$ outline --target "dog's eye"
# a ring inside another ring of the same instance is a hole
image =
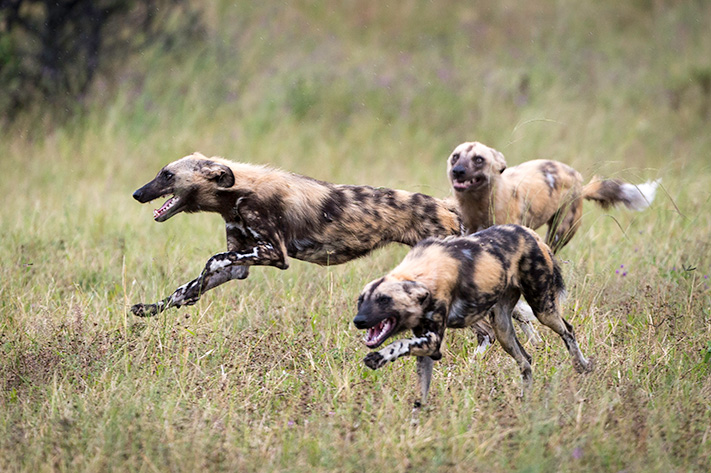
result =
[[[460,156],[459,153],[454,153],[451,158],[451,162],[452,164],[456,163],[459,159]]]
[[[483,163],[484,159],[482,156],[476,156],[475,159],[474,158],[476,164],[480,164]]]
[[[164,170],[161,177],[165,180],[167,181],[171,180],[174,176],[175,175],[171,172],[167,170]]]
[[[380,295],[376,297],[375,301],[381,308],[385,308],[389,307],[392,302],[392,297],[385,295]]]

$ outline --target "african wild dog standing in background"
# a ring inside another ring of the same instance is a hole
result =
[[[593,200],[604,208],[623,203],[627,208],[640,211],[648,207],[654,198],[659,181],[651,181],[637,186],[617,179],[600,179],[596,177],[584,186],[580,173],[564,163],[550,160],[532,160],[509,168],[502,153],[479,142],[465,142],[456,147],[447,160],[447,174],[460,210],[463,223],[468,233],[473,233],[496,224],[519,224],[535,229],[548,224],[546,243],[556,252],[568,243],[579,227],[582,214],[583,200]]]
[[[415,337],[394,342],[379,350],[368,354],[364,360],[368,367],[376,369],[403,356],[416,356],[421,404],[426,402],[432,374],[433,361],[441,358],[440,350],[446,328],[461,328],[470,326],[487,317],[502,347],[518,362],[525,386],[531,383],[531,358],[517,339],[512,324],[512,312],[521,295],[525,297],[539,321],[560,335],[572,357],[574,368],[580,373],[591,370],[592,366],[580,351],[571,325],[561,317],[560,301],[565,291],[562,275],[551,251],[533,230],[517,225],[493,226],[468,237],[451,237],[444,239],[426,239],[415,246],[398,266],[385,276],[366,285],[358,300],[358,312],[353,322],[357,328],[367,330],[365,344],[375,349],[391,336],[406,330],[412,330]]]
[[[629,209],[642,210],[648,207],[654,198],[659,181],[651,181],[637,186],[617,179],[593,179],[585,186],[579,172],[564,163],[551,160],[532,160],[509,168],[502,153],[479,142],[465,142],[456,147],[447,159],[447,173],[460,213],[466,233],[473,233],[497,224],[519,224],[535,229],[547,224],[546,242],[555,253],[565,246],[575,234],[580,225],[584,200],[593,200],[604,208],[622,203]],[[485,321],[476,326],[480,342],[479,351],[485,349],[489,342],[495,341],[495,333]],[[517,306],[517,318],[530,319],[532,315],[524,303]],[[531,329],[526,332],[531,340],[536,341],[537,337]]]
[[[181,212],[218,212],[226,222],[227,251],[211,257],[198,277],[179,288],[165,299],[153,304],[136,304],[130,309],[137,316],[154,315],[168,308],[193,304],[207,291],[230,280],[247,278],[249,265],[267,265],[286,270],[289,257],[322,265],[340,264],[362,256],[390,242],[398,242],[411,246],[428,237],[442,237],[461,234],[462,228],[455,204],[418,193],[365,186],[337,185],[263,166],[232,162],[219,158],[209,158],[196,153],[166,165],[154,179],[136,191],[132,197],[143,203],[171,194],[162,207],[154,211],[154,220],[162,222]]]

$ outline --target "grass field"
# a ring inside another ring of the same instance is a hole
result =
[[[711,32],[711,4],[703,1],[493,1],[312,2],[301,1],[232,6],[230,2],[203,2],[203,35],[170,49],[148,49],[94,85],[86,113],[67,123],[55,124],[39,111],[0,131],[0,428],[0,471],[381,471],[654,472],[711,471]],[[194,306],[149,319],[135,319],[128,310],[132,303],[156,301],[198,274],[208,257],[224,248],[224,224],[218,215],[180,215],[160,225],[152,221],[151,207],[137,205],[130,193],[153,177],[162,165],[193,151],[275,166],[334,182],[394,187],[446,197],[445,158],[458,143],[476,139],[503,151],[510,166],[532,158],[558,159],[576,167],[588,179],[597,174],[638,182],[663,178],[655,203],[641,214],[621,209],[603,211],[587,202],[582,229],[560,255],[569,292],[564,315],[574,325],[584,353],[596,359],[596,371],[583,377],[574,372],[559,337],[543,331],[544,344],[531,349],[535,382],[525,402],[517,398],[521,386],[516,363],[497,346],[478,358],[474,356],[475,338],[467,331],[449,332],[442,360],[436,363],[430,402],[415,426],[410,423],[415,380],[414,360],[406,359],[373,373],[361,363],[367,351],[351,322],[360,288],[398,263],[408,249],[393,245],[355,262],[327,269],[292,260],[289,271],[254,267],[249,278],[217,288]]]

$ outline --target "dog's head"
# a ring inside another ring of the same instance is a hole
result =
[[[456,147],[449,157],[447,163],[447,174],[453,188],[457,193],[478,190],[489,184],[492,180],[506,169],[506,162],[503,154],[496,150],[478,142],[465,142]]]
[[[355,328],[367,330],[365,344],[370,348],[375,348],[379,346],[389,337],[404,330],[414,328],[421,324],[424,317],[431,310],[432,298],[430,291],[424,284],[416,281],[395,279],[388,276],[371,282],[364,289],[358,299],[358,312],[354,320]]]
[[[183,211],[194,212],[202,210],[209,211],[218,211],[217,192],[234,186],[235,182],[234,172],[226,164],[210,159],[199,153],[195,153],[171,163],[162,168],[155,178],[133,193],[133,197],[142,204],[166,196],[172,196],[158,209],[154,210],[154,220],[162,222]]]

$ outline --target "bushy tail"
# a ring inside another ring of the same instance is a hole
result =
[[[651,204],[655,197],[656,191],[661,179],[651,181],[638,185],[631,184],[617,179],[602,179],[596,176],[588,184],[583,187],[583,198],[597,202],[602,208],[606,209],[621,203],[630,209],[640,211],[645,209]]]

